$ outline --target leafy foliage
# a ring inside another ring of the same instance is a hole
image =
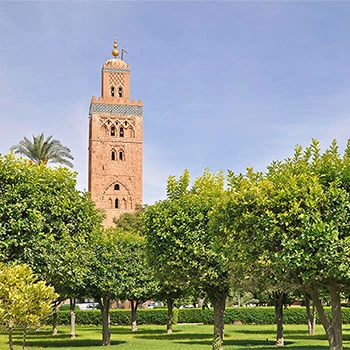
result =
[[[236,263],[236,271],[244,271],[244,278],[250,278],[254,273],[263,274],[266,270],[266,276],[272,276],[276,284],[290,280],[298,288],[303,289],[311,295],[329,339],[331,348],[341,348],[340,291],[343,285],[349,285],[350,269],[349,201],[350,145],[348,145],[343,158],[339,155],[335,140],[332,144],[322,155],[318,140],[313,140],[312,144],[303,151],[301,147],[297,146],[293,157],[283,161],[273,162],[268,168],[266,174],[256,173],[250,168],[245,175],[230,173],[229,180],[230,191],[216,212],[216,222],[220,223],[220,229],[223,235],[229,233],[231,251]],[[321,302],[320,296],[326,288],[330,294],[332,307],[332,317],[328,319]]]
[[[10,347],[12,346],[12,331],[14,327],[24,327],[24,335],[31,326],[38,326],[43,319],[49,315],[52,309],[52,302],[59,296],[54,292],[54,288],[46,285],[45,281],[38,281],[29,266],[25,265],[16,265],[12,266],[0,266],[0,325],[8,330]],[[24,337],[24,348],[25,346],[25,335]]]
[[[226,296],[229,289],[229,279],[228,260],[222,247],[223,242],[214,231],[210,229],[209,215],[224,192],[224,177],[222,173],[214,174],[206,169],[203,175],[195,180],[191,189],[189,189],[189,174],[186,170],[177,181],[173,176],[168,179],[168,200],[158,202],[154,205],[147,208],[144,215],[144,231],[147,239],[150,263],[154,268],[162,289],[169,292],[178,292],[177,298],[185,291],[191,292],[192,287],[206,292],[215,308],[218,312],[216,314],[215,333],[220,332],[219,337],[223,338],[223,320]]]
[[[6,155],[0,158],[0,261],[6,263],[12,262],[18,264],[27,263],[39,277],[54,285],[63,298],[69,296],[83,285],[84,276],[87,272],[85,263],[88,259],[85,248],[90,245],[94,230],[99,228],[102,219],[95,206],[86,193],[81,193],[75,189],[76,181],[76,174],[63,167],[54,169],[42,165],[34,165],[22,159],[18,159],[12,155]]]
[[[51,138],[54,136],[50,136],[45,139],[44,133],[42,133],[38,136],[33,136],[33,142],[26,137],[16,145],[10,148],[17,154],[23,155],[27,157],[32,161],[37,164],[43,163],[46,164],[50,162],[55,163],[66,165],[73,168],[73,164],[69,160],[69,159],[73,160],[74,159],[70,152],[70,149],[67,147],[62,145],[60,141]]]

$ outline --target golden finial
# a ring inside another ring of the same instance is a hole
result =
[[[114,49],[112,50],[112,54],[114,57],[115,59],[119,54],[119,50],[117,50],[117,46],[118,47],[116,38],[114,38],[114,43],[113,45]]]

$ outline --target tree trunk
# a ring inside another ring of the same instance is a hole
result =
[[[237,297],[237,307],[240,308],[241,306],[240,292],[239,294],[238,292]]]
[[[312,285],[308,291],[312,298],[314,304],[317,310],[321,322],[326,333],[328,338],[329,346],[330,350],[343,350],[342,341],[342,323],[341,314],[340,293],[340,289],[338,285],[333,281],[331,281],[329,286],[331,301],[331,311],[332,317],[330,321],[327,317],[320,298],[317,286],[316,284],[312,284]]]
[[[9,329],[8,327],[9,341],[9,348],[10,350],[14,350],[13,343],[13,339],[12,334],[13,336],[12,332],[13,333],[12,321],[10,319]]]
[[[274,295],[275,312],[276,318],[277,331],[276,342],[276,346],[284,346],[283,327],[284,323],[283,316],[283,303],[284,293],[275,292]]]
[[[227,294],[226,290],[221,292],[217,294],[211,294],[213,295],[208,294],[210,301],[214,309],[214,337],[212,345],[212,350],[222,350],[223,348],[224,333],[225,313],[225,306]]]
[[[198,298],[197,300],[198,308],[202,308],[203,307],[205,298]]]
[[[57,309],[58,308],[54,307],[53,314],[53,320],[52,335],[57,335]]]
[[[132,332],[136,332],[137,330],[137,314],[138,300],[130,300],[131,304],[131,328]]]
[[[102,345],[105,346],[109,346],[110,344],[110,336],[111,338],[110,329],[110,315],[109,311],[110,307],[110,298],[107,296],[102,297],[104,298],[99,298],[99,303],[102,315]]]
[[[168,315],[167,322],[167,334],[171,334],[172,333],[173,317],[173,307],[174,299],[172,297],[168,297],[167,300]]]
[[[315,335],[316,317],[315,307],[313,304],[311,310],[310,303],[310,296],[311,295],[307,294],[305,296],[305,304],[307,316],[308,328],[308,334],[311,335]]]
[[[331,348],[333,350],[343,350],[342,339],[342,320],[341,307],[340,290],[339,286],[334,283],[332,283],[330,287],[331,305],[332,322],[333,334]]]
[[[26,350],[26,346],[27,334],[27,330],[28,330],[25,326],[23,332],[23,337],[22,350]]]
[[[57,330],[57,310],[61,303],[61,301],[56,300],[53,307],[53,322],[52,335],[57,335],[58,331]]]
[[[70,298],[70,339],[75,339],[76,336],[75,331],[75,298]]]

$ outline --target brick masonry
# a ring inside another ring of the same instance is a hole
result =
[[[126,212],[133,212],[137,205],[142,205],[142,146],[143,142],[142,133],[142,100],[137,101],[130,101],[130,67],[122,60],[115,58],[105,62],[102,68],[102,79],[101,96],[97,99],[93,96],[90,104],[89,143],[89,191],[92,199],[98,208],[102,209],[106,215],[104,222],[105,227],[112,226],[114,218]]]

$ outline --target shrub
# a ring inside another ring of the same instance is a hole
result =
[[[202,309],[194,308],[184,308],[182,309],[178,309],[178,322],[181,323],[201,323],[203,322]]]
[[[230,324],[239,321],[245,324],[275,324],[275,315],[273,307],[242,307],[240,308],[226,308],[225,324]],[[173,320],[174,324],[179,323],[196,323],[213,324],[214,316],[213,309],[187,309],[173,309]],[[167,309],[139,309],[137,312],[137,324],[155,324],[162,325],[167,323]],[[304,307],[289,307],[284,310],[284,324],[307,324],[306,311]],[[82,325],[101,325],[101,312],[98,310],[81,310],[76,312],[76,323]],[[131,321],[131,310],[121,309],[112,309],[110,313],[111,325],[130,325]],[[70,315],[69,310],[60,310],[57,313],[57,320],[59,325],[70,325]],[[350,308],[342,308],[343,324],[350,324]],[[329,306],[326,310],[328,316],[330,316],[330,309]],[[319,323],[318,317],[317,322]]]

